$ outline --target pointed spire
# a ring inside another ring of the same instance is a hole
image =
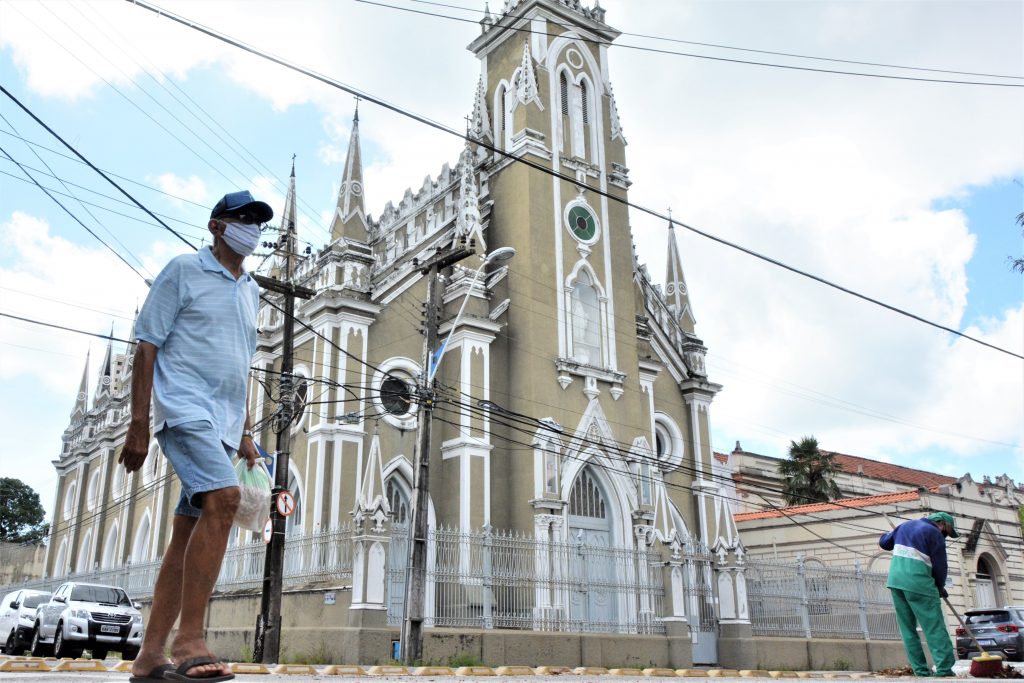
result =
[[[485,2],[484,16],[480,23],[483,32],[487,32],[494,23],[494,18],[490,11],[488,2]]]
[[[361,476],[358,493],[352,515],[357,525],[361,525],[366,519],[373,522],[373,531],[382,531],[384,521],[391,513],[390,506],[384,491],[382,461],[379,431],[375,429],[366,463]]]
[[[108,342],[104,357],[101,366],[94,400],[94,404],[98,402],[102,398],[111,394],[113,381],[112,373],[113,359],[113,342],[111,338]],[[110,337],[113,337],[113,323],[111,327]]]
[[[297,215],[295,163],[296,154],[293,154],[291,172],[289,180],[289,186],[279,224],[276,255],[271,268],[271,277],[280,278],[282,273],[286,272],[288,268],[288,259],[290,254],[293,259],[297,252]]]
[[[73,411],[71,415],[72,423],[84,417],[88,410],[88,377],[90,357],[90,352],[87,351],[87,355],[78,393]]]
[[[525,105],[535,100],[539,102],[539,92],[530,49],[528,40],[524,42],[524,47],[519,76],[516,85],[517,96],[520,102]]]
[[[119,379],[120,390],[123,391],[130,389],[134,358],[135,351],[136,347],[134,343],[130,343],[125,352],[124,361],[121,368]],[[128,338],[129,342],[135,342],[135,333],[139,311],[137,304],[135,311],[131,328],[130,333]]]
[[[609,82],[608,89],[610,108],[610,131],[612,139],[620,138],[625,144],[625,140],[617,109],[617,106],[613,91]]]
[[[675,235],[674,224],[671,218],[671,210],[669,211],[668,261],[667,266],[665,295],[669,307],[677,321],[685,332],[693,333],[695,322],[690,305],[687,288]]]
[[[486,94],[482,74],[478,81],[474,102],[473,111],[469,123],[470,127],[468,132],[470,137],[477,140],[491,140],[491,129],[486,102]]]
[[[459,166],[460,184],[458,214],[455,230],[455,238],[475,241],[475,246],[479,253],[486,253],[486,243],[482,233],[482,224],[479,203],[478,189],[476,183],[472,152],[468,140],[460,158]]]
[[[363,203],[363,175],[359,131],[358,98],[357,100],[347,155],[343,171],[336,210],[331,229],[332,241],[343,237],[364,242],[368,241],[368,225]]]

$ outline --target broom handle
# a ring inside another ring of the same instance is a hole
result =
[[[954,615],[960,625],[979,649],[981,656],[987,656],[986,652],[972,632],[967,626],[947,597],[943,598],[943,599],[948,607]]]

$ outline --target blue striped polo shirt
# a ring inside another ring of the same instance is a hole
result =
[[[153,384],[154,431],[192,421],[210,420],[225,444],[237,449],[244,426],[248,372],[256,345],[256,321],[259,297],[259,285],[246,273],[236,279],[214,256],[209,246],[196,253],[175,257],[157,276],[136,321],[135,337],[158,347]]]

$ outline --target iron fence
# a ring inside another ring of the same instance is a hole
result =
[[[886,584],[887,574],[862,572],[858,566],[852,569],[808,566],[801,560],[795,563],[783,564],[754,560],[746,563],[746,578],[750,617],[755,635],[842,638],[872,640],[896,640],[900,638]]]
[[[642,550],[592,545],[580,542],[542,542],[528,534],[511,531],[495,531],[488,528],[476,531],[441,528],[429,531],[428,550],[426,623],[432,626],[585,632],[664,633],[664,589],[658,553]],[[406,564],[398,558],[389,565],[387,588],[391,592],[403,590]],[[388,622],[399,625],[404,617],[404,601],[388,595]],[[392,551],[406,548],[406,529],[395,528],[391,543]]]
[[[284,586],[291,587],[314,583],[350,579],[352,575],[352,529],[344,526],[307,534],[297,534],[287,537],[285,545]],[[69,581],[106,584],[122,587],[134,599],[151,597],[161,561],[157,560],[106,569],[99,569],[30,581],[0,589],[0,594],[19,589],[54,590],[60,585]],[[214,592],[225,592],[258,588],[262,582],[266,547],[261,539],[230,547],[226,551]]]

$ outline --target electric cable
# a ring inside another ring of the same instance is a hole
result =
[[[956,80],[837,70],[803,66],[754,61],[684,52],[606,41],[598,39],[579,37],[578,40],[600,46],[610,46],[644,52],[743,65],[783,69],[806,72],[931,83],[1018,88],[1024,84]],[[420,15],[446,19],[463,23],[480,24],[476,20],[392,5],[371,0],[355,0],[360,3]],[[500,26],[496,23],[491,30],[497,29],[518,32],[533,33],[555,37],[561,35],[524,28],[509,26]],[[142,5],[141,0],[126,0]],[[511,15],[515,19],[521,19],[521,16]],[[1015,75],[1008,78],[1020,78]]]
[[[209,28],[163,9],[144,0],[125,0],[215,39],[312,78],[332,87],[366,100],[395,113],[484,148],[498,155],[579,187],[635,210],[670,222],[698,235],[834,289],[935,328],[969,340],[1005,354],[1024,360],[1024,355],[1011,351],[879,300],[800,269],[736,243],[676,220],[657,211],[634,203],[598,188],[590,187],[576,178],[554,170],[521,156],[517,156],[448,126],[359,90],[334,79],[270,54]]]

